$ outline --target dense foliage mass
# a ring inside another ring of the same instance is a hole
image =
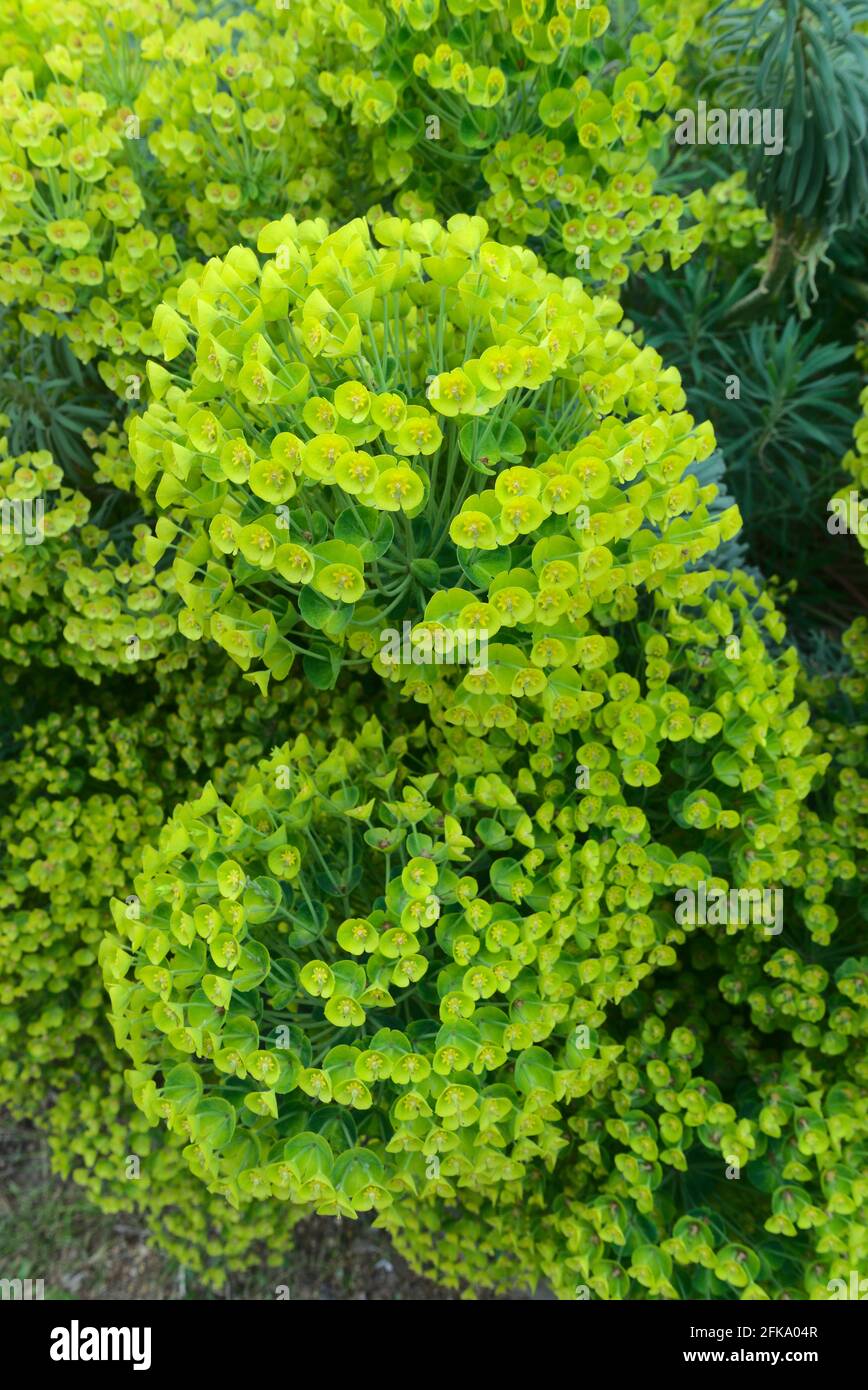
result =
[[[56,1167],[107,1212],[132,1212],[178,1263],[220,1286],[230,1270],[284,1261],[301,1216],[375,1220],[416,1269],[465,1294],[551,1287],[559,1298],[832,1298],[868,1261],[865,896],[868,638],[863,562],[868,536],[864,299],[868,11],[861,0],[588,4],[568,0],[60,1],[0,0],[0,689],[0,1104],[46,1131]],[[682,139],[699,106],[782,114],[781,148],[739,139]]]

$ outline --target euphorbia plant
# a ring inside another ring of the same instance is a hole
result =
[[[253,237],[273,207],[285,204],[325,212],[333,150],[316,131],[325,118],[300,52],[313,44],[313,13],[307,10],[303,36],[286,30],[285,15],[247,13],[225,21],[191,18],[183,5],[112,7],[96,0],[84,7],[61,5],[53,24],[54,45],[45,46],[42,22],[27,4],[18,7],[19,37],[28,49],[26,63],[6,66],[0,89],[0,300],[15,307],[26,330],[61,335],[84,362],[95,358],[105,382],[125,400],[139,400],[144,376],[143,355],[156,351],[149,327],[155,304],[178,283],[188,258],[225,250],[238,233]]]
[[[277,207],[290,206],[303,215],[329,215],[335,180],[335,160],[344,151],[317,92],[311,65],[320,59],[320,15],[315,7],[299,3],[282,8],[270,2],[256,11],[251,5],[229,18],[180,19],[176,28],[148,36],[141,46],[146,76],[134,105],[143,140],[165,174],[166,197],[185,226],[188,247],[199,256],[225,253],[239,235],[252,239]]]
[[[222,1285],[229,1271],[285,1257],[292,1218],[276,1223],[263,1203],[245,1200],[243,1213],[206,1191],[183,1159],[181,1139],[160,1133],[134,1106],[123,1078],[123,1058],[112,1042],[97,956],[113,894],[125,894],[125,910],[135,907],[129,888],[142,856],[174,804],[208,774],[221,789],[233,787],[245,765],[265,752],[276,730],[301,731],[310,725],[351,730],[360,718],[357,691],[323,705],[307,696],[297,681],[286,682],[252,713],[237,671],[194,656],[182,673],[166,673],[158,687],[115,680],[88,695],[88,704],[68,703],[46,717],[31,719],[34,698],[47,699],[30,671],[26,697],[3,722],[4,758],[0,765],[0,869],[0,1101],[14,1116],[25,1118],[47,1134],[54,1170],[80,1184],[103,1211],[131,1213],[160,1247],[212,1284]],[[47,698],[57,703],[56,681]]]
[[[130,109],[112,106],[99,91],[79,90],[58,80],[37,83],[32,73],[11,68],[4,74],[0,91],[0,299],[16,308],[22,325],[33,334],[46,332],[64,337],[83,362],[102,356],[102,373],[121,397],[143,381],[143,355],[156,350],[149,326],[154,307],[183,264],[160,208],[148,209],[142,185],[147,186],[143,172],[134,168],[134,140],[129,138]]]
[[[83,449],[67,447],[72,412],[48,442],[35,428],[76,383],[58,379],[0,454],[0,650],[11,695],[1,732],[0,1100],[48,1132],[55,1167],[107,1211],[135,1213],[167,1251],[210,1278],[280,1252],[301,1213],[375,1219],[416,1266],[455,1288],[531,1286],[544,1277],[560,1298],[821,1298],[865,1259],[864,857],[865,631],[857,622],[822,671],[790,645],[775,594],[749,573],[711,428],[689,412],[680,377],[624,318],[616,296],[631,271],[684,261],[701,239],[735,263],[773,230],[745,191],[739,159],[667,148],[675,109],[700,94],[693,45],[705,1],[631,0],[613,7],[562,0],[339,0],[223,7],[204,17],[184,0],[7,0],[0,16],[0,291],[17,331],[57,334],[98,367],[135,419],[92,414]],[[848,3],[822,28],[798,29],[810,90]],[[684,900],[763,901],[782,896],[774,915],[682,913]],[[807,185],[791,143],[778,161],[752,157],[765,182]],[[804,9],[813,5],[732,9],[736,30]],[[845,124],[836,121],[825,173],[845,167]],[[856,148],[840,196],[859,194]],[[846,468],[863,483],[860,431]]]
[[[762,1159],[770,1135],[732,1092],[732,1076],[717,1044],[700,1072],[711,1022],[730,1020],[727,982],[711,1021],[697,1013],[696,973],[715,967],[715,947],[735,934],[747,961],[770,949],[762,931],[745,925],[686,927],[672,915],[673,891],[696,881],[762,882],[798,861],[799,804],[822,760],[797,755],[780,760],[794,790],[762,788],[750,810],[744,792],[636,793],[608,773],[595,773],[589,796],[576,793],[567,761],[571,740],[533,726],[522,749],[496,732],[479,741],[462,732],[385,731],[371,719],[357,736],[331,745],[308,736],[279,748],[242,777],[231,799],[211,787],[176,811],[134,882],[138,911],[113,903],[117,933],[100,948],[117,1040],[133,1061],[128,1080],[141,1111],[188,1141],[184,1151],[195,1175],[232,1202],[270,1196],[329,1215],[375,1211],[412,1257],[432,1258],[412,1232],[450,1227],[455,1204],[490,1223],[475,1227],[494,1264],[483,1271],[447,1243],[432,1256],[439,1278],[534,1282],[543,1271],[565,1298],[582,1279],[600,1296],[725,1296],[728,1288],[766,1297],[778,1265],[744,1250],[737,1236],[740,1209],[770,1220],[777,1208],[750,1197],[712,1224],[712,1279],[693,1285],[672,1270],[697,1258],[681,1244],[692,1205],[678,1207],[678,1174],[709,1165],[708,1183],[726,1184],[726,1165]],[[797,1175],[792,1158],[773,1170],[784,1183]],[[601,1239],[622,1250],[600,1265]],[[850,1185],[853,1159],[848,1150],[839,1178]],[[762,807],[768,794],[775,796],[776,826]],[[659,1014],[675,1018],[665,1047]],[[581,1238],[596,1229],[598,1250]]]
[[[4,515],[0,543],[0,655],[9,666],[8,679],[15,679],[16,667],[29,665],[36,656],[45,667],[72,666],[79,674],[98,682],[106,670],[134,675],[142,669],[139,663],[185,664],[188,655],[178,637],[175,617],[179,604],[173,593],[174,577],[170,571],[158,575],[145,554],[144,545],[152,531],[134,516],[116,522],[113,530],[100,527],[91,520],[91,500],[81,491],[64,485],[63,471],[47,450],[8,457],[5,438],[0,438],[0,506]],[[110,431],[92,441],[106,446],[96,457],[118,482],[124,479],[124,449],[119,434]],[[107,476],[95,469],[94,478]]]
[[[175,308],[160,306],[154,322],[167,364],[148,368],[156,401],[129,428],[137,482],[164,511],[148,549],[155,564],[172,553],[185,636],[217,640],[258,685],[285,675],[300,652],[308,679],[327,687],[355,651],[375,657],[387,626],[483,630],[501,641],[492,654],[497,672],[481,685],[472,671],[465,676],[458,701],[475,723],[498,722],[496,694],[551,702],[582,688],[575,668],[597,668],[614,654],[607,630],[636,616],[643,591],[667,601],[703,593],[712,573],[685,569],[738,529],[737,509],[711,517],[715,487],[701,488],[689,465],[711,453],[714,435],[686,414],[678,375],[616,328],[619,306],[545,272],[532,253],[489,240],[485,219],[457,215],[444,227],[434,220],[380,219],[371,232],[361,220],[330,234],[325,224],[285,218],[260,232],[260,252],[237,247],[182,285]],[[439,672],[413,666],[415,693],[428,699]]]
[[[374,179],[386,195],[400,189],[395,208],[442,214],[466,204],[467,194],[505,241],[538,246],[550,268],[571,274],[578,264],[581,280],[614,288],[639,266],[660,267],[665,251],[677,265],[699,245],[700,228],[682,228],[683,200],[654,188],[678,96],[676,66],[702,6],[640,2],[614,7],[563,0],[523,0],[522,4],[452,0],[428,5],[392,0],[387,5],[342,3],[326,7],[334,42],[318,78],[321,91],[340,111],[346,110],[369,146]]]

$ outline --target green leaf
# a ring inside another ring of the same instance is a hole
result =
[[[440,579],[440,569],[435,561],[424,558],[413,560],[411,567],[411,574],[428,589],[433,589],[438,586]]]
[[[515,1062],[515,1083],[519,1090],[526,1094],[536,1090],[552,1095],[556,1093],[553,1061],[549,1053],[539,1047],[532,1047],[519,1054]]]
[[[319,630],[323,629],[334,611],[335,604],[317,592],[309,586],[304,586],[300,592],[298,604],[300,614],[304,621],[311,627]]]
[[[282,1159],[302,1184],[314,1177],[329,1178],[334,1162],[334,1156],[328,1141],[320,1134],[307,1131],[290,1138],[283,1147]]]
[[[302,664],[306,678],[315,689],[322,690],[328,690],[334,688],[340,671],[341,664],[339,652],[333,647],[304,655]]]
[[[459,433],[459,449],[468,466],[480,473],[492,476],[496,464],[504,459],[510,462],[519,462],[526,449],[526,443],[520,430],[510,422],[495,421],[482,424],[476,419],[464,425]]]
[[[334,528],[335,537],[356,547],[365,563],[385,555],[394,541],[394,523],[391,516],[374,508],[357,505],[341,512],[337,517]]]
[[[327,923],[327,912],[324,904],[315,901],[309,906],[303,902],[296,903],[292,915],[292,925],[288,938],[289,945],[297,949],[314,943],[322,933]]]
[[[248,923],[255,925],[267,922],[273,919],[282,901],[282,891],[279,883],[271,877],[261,876],[251,881],[244,892],[242,900],[245,912],[245,917]]]
[[[239,962],[232,976],[233,984],[237,990],[244,992],[255,988],[267,978],[270,966],[270,959],[266,947],[257,941],[249,939],[243,944]]]
[[[512,840],[500,823],[486,816],[476,823],[476,832],[479,838],[488,849],[497,850],[509,848],[512,844]]]
[[[234,1135],[236,1124],[236,1113],[234,1108],[228,1101],[214,1097],[207,1097],[199,1101],[191,1117],[191,1134],[194,1140],[204,1148],[215,1150],[223,1148],[228,1144]]]
[[[492,109],[476,108],[470,110],[465,110],[460,120],[458,133],[461,143],[471,149],[484,149],[491,145],[497,137],[499,122],[496,112]]]
[[[457,554],[462,569],[473,585],[487,591],[493,580],[499,575],[509,570],[512,564],[511,552],[509,546],[494,551],[478,554],[474,551],[466,551],[459,548]]]
[[[176,1112],[183,1113],[196,1104],[203,1092],[203,1082],[200,1075],[192,1065],[184,1063],[172,1068],[166,1076],[162,1091],[162,1098],[171,1102]]]

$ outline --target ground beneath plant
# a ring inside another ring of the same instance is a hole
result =
[[[149,1245],[145,1228],[129,1217],[105,1215],[89,1204],[80,1187],[51,1173],[46,1142],[36,1130],[0,1114],[0,1278],[44,1279],[46,1298],[123,1301],[197,1299],[272,1300],[278,1285],[287,1285],[291,1300],[456,1300],[460,1295],[416,1275],[394,1250],[385,1232],[374,1230],[366,1219],[352,1222],[310,1217],[293,1229],[293,1247],[285,1269],[264,1268],[230,1276],[224,1288],[217,1294],[163,1253]],[[530,1295],[516,1294],[523,1302]],[[481,1290],[479,1298],[492,1298]]]

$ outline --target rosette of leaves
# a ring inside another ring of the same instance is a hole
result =
[[[457,215],[447,225],[386,218],[376,224],[377,247],[361,220],[329,234],[325,224],[284,218],[259,234],[265,262],[239,246],[182,286],[176,308],[162,305],[154,320],[168,367],[153,363],[148,372],[156,401],[129,426],[138,487],[152,489],[162,514],[147,552],[155,564],[171,555],[185,637],[216,639],[257,685],[284,676],[300,653],[307,679],[327,687],[356,652],[380,661],[383,631],[410,622],[418,648],[411,662],[389,668],[419,699],[448,701],[476,726],[510,722],[522,701],[558,720],[575,716],[584,675],[615,656],[613,628],[635,618],[641,601],[662,604],[704,592],[713,572],[685,569],[737,532],[736,508],[711,516],[715,485],[702,486],[688,468],[713,450],[713,433],[681,410],[684,397],[677,374],[615,327],[621,312],[612,300],[589,297],[577,281],[549,276],[531,253],[488,240],[485,219]],[[436,633],[483,633],[496,640],[494,674],[456,676],[422,655]]]
[[[847,541],[829,532],[829,497],[840,478],[840,463],[852,431],[858,383],[850,345],[820,321],[803,326],[795,316],[744,325],[735,313],[754,275],[747,269],[733,280],[724,262],[695,259],[675,277],[645,276],[634,282],[630,313],[649,340],[681,372],[689,410],[709,419],[726,458],[729,487],[744,519],[744,537],[753,561],[767,573],[799,581],[791,607],[791,623],[803,632],[832,617],[839,630],[849,622],[860,575],[851,573],[854,556]]]
[[[681,198],[656,195],[653,187],[671,120],[668,111],[677,95],[674,63],[692,32],[698,6],[620,5],[613,28],[610,8],[564,0],[526,0],[520,6],[459,0],[430,5],[336,3],[328,9],[341,64],[319,72],[320,89],[370,143],[374,179],[387,193],[406,186],[443,216],[471,199],[505,242],[539,244],[550,267],[569,274],[581,262],[583,279],[614,288],[639,264],[658,268],[666,251],[677,265],[698,245],[699,231],[680,228]]]
[[[53,339],[45,335],[35,338],[4,316],[0,336],[0,416],[5,417],[9,454],[20,455],[30,451],[47,451],[62,460],[66,479],[80,485],[89,474],[90,456],[82,441],[85,432],[103,429],[108,425],[111,415],[111,401],[95,371],[79,363],[65,341]]]
[[[707,30],[711,67],[705,83],[713,87],[716,106],[782,111],[784,147],[782,153],[770,158],[760,143],[745,150],[748,184],[774,225],[774,237],[757,297],[777,294],[791,277],[800,314],[807,316],[816,293],[815,274],[834,233],[860,225],[868,205],[868,155],[865,112],[868,107],[868,6],[861,0],[766,0],[748,7],[729,0],[716,9]]]

